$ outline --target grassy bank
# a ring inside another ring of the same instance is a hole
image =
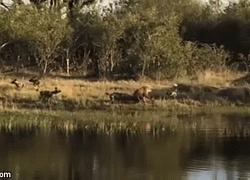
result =
[[[210,128],[210,124],[218,123],[223,131],[226,127],[223,118],[239,119],[244,118],[249,118],[250,114],[247,108],[239,107],[230,109],[223,107],[206,109],[208,108],[202,108],[196,109],[195,113],[186,113],[170,114],[164,111],[134,111],[118,112],[85,110],[76,112],[39,110],[12,110],[0,111],[0,132],[1,130],[13,133],[18,133],[22,129],[28,130],[41,129],[48,131],[52,129],[57,129],[64,132],[70,132],[79,129],[84,129],[93,132],[113,133],[119,131],[125,131],[128,133],[135,133],[145,131],[150,131],[154,134],[162,132],[166,132],[166,133],[178,131],[179,128],[184,128],[196,130],[198,122]],[[207,120],[203,122],[204,118]]]
[[[216,86],[218,87],[223,86],[230,86],[234,80],[245,75],[229,71],[217,72],[208,71],[200,74],[192,78],[180,78],[173,81],[154,81],[146,79],[142,79],[139,81],[109,81],[105,80],[99,81],[92,80],[62,75],[51,75],[46,77],[41,80],[40,90],[52,90],[56,87],[62,91],[57,97],[57,101],[49,104],[43,104],[38,101],[39,93],[35,89],[32,84],[28,82],[28,79],[34,75],[26,72],[19,74],[13,74],[1,78],[0,87],[0,109],[5,110],[12,110],[16,111],[24,109],[29,110],[46,110],[44,109],[75,112],[81,110],[106,110],[112,112],[141,111],[150,111],[155,110],[160,111],[164,111],[169,114],[174,114],[178,113],[183,114],[198,113],[205,111],[211,112],[214,106],[216,112],[221,106],[215,102],[203,104],[197,101],[190,100],[182,102],[179,102],[175,100],[155,100],[154,103],[147,103],[145,106],[143,103],[133,104],[111,105],[109,101],[109,97],[105,94],[106,92],[110,93],[116,91],[132,94],[136,88],[146,85],[152,88],[160,89],[170,87],[175,83],[179,83],[200,84]],[[9,83],[15,78],[25,83],[25,87],[20,90],[15,89],[14,85]],[[230,107],[230,112],[233,109],[245,109],[244,107],[240,108],[235,108],[234,105],[229,104],[224,107],[219,109],[226,109],[222,111],[225,111]]]

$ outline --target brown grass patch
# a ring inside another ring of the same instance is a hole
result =
[[[186,77],[177,79],[173,81],[154,81],[146,79],[142,79],[136,82],[131,80],[132,81],[89,81],[85,79],[79,79],[81,78],[73,79],[72,77],[68,78],[56,77],[48,77],[41,79],[40,90],[54,90],[55,87],[62,91],[62,92],[57,95],[58,99],[66,106],[70,106],[72,111],[78,107],[84,108],[90,106],[101,107],[106,103],[100,102],[103,100],[108,101],[109,97],[104,93],[108,92],[110,93],[116,91],[121,92],[128,93],[132,94],[136,89],[142,86],[147,86],[158,89],[170,87],[175,83],[200,84],[215,86],[229,86],[232,81],[245,75],[244,73],[235,73],[227,70],[221,72],[207,71],[199,74],[194,78],[190,78]],[[33,75],[27,76],[23,79],[19,76],[12,75],[4,78],[0,81],[0,97],[7,99],[5,102],[3,100],[0,104],[0,109],[7,106],[2,105],[6,102],[10,102],[11,106],[10,107],[16,108],[16,106],[13,102],[13,99],[22,99],[25,101],[32,103],[38,101],[39,93],[35,89],[33,85],[28,80]],[[195,106],[195,107],[199,106],[196,102],[192,102],[184,103],[185,105],[172,101],[167,101],[165,100],[161,101],[157,101],[153,104],[155,108],[163,109],[169,107],[168,110],[184,109],[188,109],[187,105],[191,107]],[[25,83],[24,88],[20,90],[16,90],[13,84],[10,83],[14,78]],[[133,106],[129,105],[127,106],[133,108]],[[136,105],[135,108],[140,106]]]
[[[243,77],[248,73],[244,73],[234,72],[229,70],[225,70],[220,72],[216,72],[208,70],[209,71],[201,72],[197,73],[197,74],[195,77],[191,78],[187,77],[181,78],[178,80],[178,82],[192,84],[201,84],[213,86],[220,86],[227,87],[232,85],[233,80]]]

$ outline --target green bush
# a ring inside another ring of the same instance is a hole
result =
[[[219,69],[224,66],[229,56],[228,50],[235,51],[240,50],[246,53],[250,50],[248,27],[246,23],[249,18],[249,12],[250,2],[241,0],[238,4],[230,4],[223,13],[220,9],[220,1],[202,6],[197,1],[183,0],[129,0],[121,0],[115,7],[107,7],[104,14],[100,15],[97,11],[82,12],[77,9],[81,4],[71,9],[71,14],[65,19],[61,18],[61,14],[59,10],[60,5],[56,8],[48,8],[44,6],[32,5],[19,6],[9,11],[0,11],[0,45],[7,44],[0,51],[0,58],[5,66],[24,64],[28,66],[31,60],[35,61],[37,68],[46,72],[51,70],[56,71],[61,70],[66,71],[66,60],[69,59],[69,72],[87,75],[94,75],[100,77],[141,77],[146,76],[155,79],[171,79],[183,76],[193,76],[198,72],[210,69]],[[5,63],[10,59],[15,63]]]
[[[18,46],[20,50],[18,51],[14,48],[8,47],[12,50],[11,54],[13,59],[16,59],[18,56],[23,58],[28,56],[36,58],[37,62],[37,66],[45,72],[50,64],[52,64],[55,58],[59,55],[57,51],[61,43],[65,37],[70,35],[70,31],[71,29],[66,20],[61,19],[61,14],[56,11],[48,11],[46,8],[42,10],[38,10],[35,6],[32,5],[22,6],[20,8],[16,8],[8,12],[4,12],[0,19],[0,27],[2,27],[0,32],[0,36],[1,44],[8,43],[11,45],[15,42],[14,45],[17,46],[21,39],[22,43]],[[5,32],[8,32],[8,38],[3,39],[5,38]],[[30,54],[23,56],[27,51],[31,53]],[[32,52],[29,49],[37,50]],[[22,45],[27,44],[26,48]]]

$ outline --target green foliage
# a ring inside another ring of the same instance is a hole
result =
[[[45,71],[47,70],[47,66],[54,61],[54,59],[58,56],[57,49],[64,38],[68,35],[70,35],[70,27],[66,20],[61,19],[61,14],[56,11],[49,11],[45,9],[43,10],[37,10],[33,5],[26,5],[28,6],[23,6],[10,12],[5,12],[5,16],[1,16],[0,25],[3,29],[1,32],[0,36],[2,40],[1,44],[19,40],[21,39],[37,49],[37,51],[33,54],[38,61],[38,65]],[[7,31],[9,35],[9,39],[2,39],[4,36],[3,32]],[[15,56],[21,55],[19,51]],[[8,19],[8,21],[1,21],[3,19]]]
[[[115,8],[111,6],[107,7],[102,15],[94,10],[83,12],[78,5],[70,10],[70,14],[66,19],[62,19],[58,8],[64,6],[59,4],[56,9],[44,7],[38,9],[35,5],[21,6],[10,11],[0,11],[0,45],[7,43],[0,51],[0,58],[6,63],[8,58],[14,61],[20,60],[35,59],[38,67],[44,71],[61,69],[66,70],[66,59],[69,60],[69,68],[71,72],[102,77],[113,77],[117,76],[136,77],[146,76],[155,79],[171,79],[182,76],[194,76],[197,72],[209,69],[217,69],[224,67],[228,54],[224,47],[230,50],[237,50],[233,47],[236,43],[242,51],[247,52],[249,47],[247,22],[250,16],[250,2],[243,0],[236,4],[231,4],[222,12],[220,0],[212,1],[208,4],[203,6],[196,1],[184,0],[121,0]]]
[[[228,7],[226,7],[225,11],[225,15],[223,16],[228,17],[241,20],[242,21],[249,21],[250,17],[250,1],[246,0],[239,0],[239,2],[237,3],[230,3]]]
[[[145,44],[146,48],[143,59],[147,59],[147,64],[145,64],[146,69],[145,67],[144,71],[149,73],[145,74],[155,78],[161,78],[165,77],[169,78],[173,78],[180,75],[185,69],[185,65],[187,61],[185,54],[187,49],[181,45],[181,40],[178,36],[178,17],[172,16],[173,17],[163,19],[160,23],[156,25],[152,32],[151,31],[149,36]],[[159,73],[156,74],[155,72],[161,72]]]

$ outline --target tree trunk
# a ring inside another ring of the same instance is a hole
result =
[[[43,73],[45,74],[47,72],[48,62],[46,59],[44,66]]]
[[[66,66],[67,75],[71,74],[70,73],[69,60],[69,48],[66,53],[67,53],[66,58],[66,65],[67,67]]]

